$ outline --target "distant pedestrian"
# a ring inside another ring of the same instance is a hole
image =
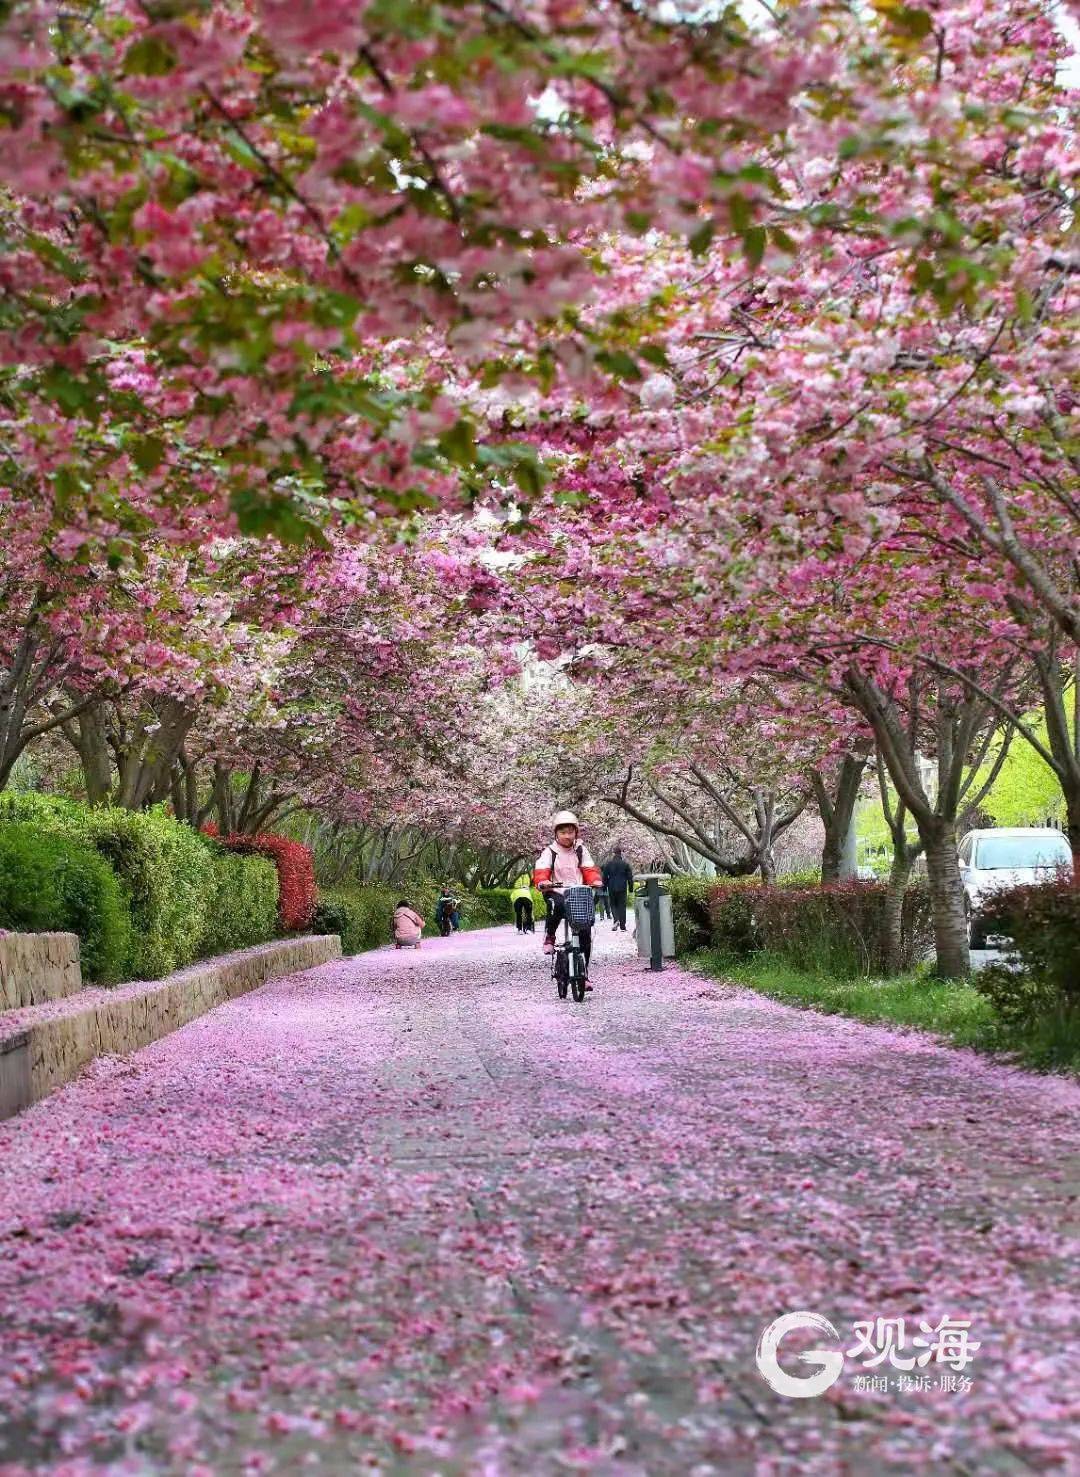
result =
[[[425,920],[407,900],[400,900],[396,906],[393,917],[393,933],[396,948],[419,948]]]
[[[531,877],[527,872],[516,877],[511,896],[515,917],[516,931],[520,933],[531,933],[535,931]]]
[[[605,885],[597,890],[595,895],[596,907],[596,918],[605,920],[611,916],[609,896]]]
[[[452,884],[448,881],[444,885],[437,900],[435,919],[441,935],[445,937],[452,931],[459,931],[461,922],[460,901],[453,889]]]
[[[631,866],[623,857],[621,847],[615,845],[611,858],[602,869],[603,882],[607,892],[613,917],[615,930],[626,931],[626,911],[628,891],[633,887],[633,874]]]

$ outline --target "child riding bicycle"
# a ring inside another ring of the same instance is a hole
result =
[[[569,811],[561,811],[553,818],[554,842],[543,850],[534,867],[533,882],[545,898],[547,909],[543,950],[545,954],[553,954],[557,929],[566,914],[562,893],[565,888],[578,886],[593,887],[600,885],[601,875],[586,847],[579,842],[580,826],[576,815]],[[584,927],[580,932],[582,946],[587,964],[591,953],[592,930]]]

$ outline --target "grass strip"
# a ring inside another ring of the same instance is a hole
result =
[[[796,968],[780,957],[764,954],[750,960],[733,958],[718,950],[701,950],[686,960],[691,969],[710,978],[736,982],[783,1003],[845,1016],[869,1023],[883,1023],[924,1030],[955,1045],[987,1052],[1031,1068],[1080,1073],[1080,1022],[1045,1021],[1025,1027],[1006,1028],[989,1001],[969,983],[942,981],[919,971],[891,979],[839,978],[824,971]]]

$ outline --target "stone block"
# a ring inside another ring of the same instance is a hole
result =
[[[69,997],[79,992],[82,987],[78,936],[70,933],[1,933],[0,938],[0,1011],[19,1009]]]
[[[22,1032],[0,1042],[0,1120],[13,1115],[32,1102],[29,1041],[27,1032]]]

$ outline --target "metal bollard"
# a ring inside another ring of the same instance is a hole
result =
[[[659,878],[649,877],[646,883],[646,895],[649,912],[651,954],[650,967],[653,972],[663,970],[660,906],[660,891]]]

